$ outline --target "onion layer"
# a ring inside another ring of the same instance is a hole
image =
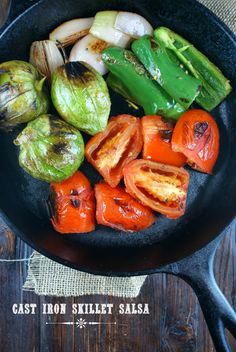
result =
[[[96,14],[94,20],[92,27],[90,29],[90,33],[94,36],[111,44],[119,47],[123,47],[124,48],[128,46],[131,39],[131,37],[114,28],[115,23],[118,12],[116,11],[101,11]]]
[[[41,74],[46,76],[50,83],[52,73],[53,73],[56,68],[64,64],[64,61],[62,55],[59,50],[55,42],[53,41],[47,40],[43,40],[45,41],[36,41],[32,43],[30,51],[30,63],[37,67]]]
[[[54,41],[59,41],[62,45],[66,47],[67,46],[72,45],[80,38],[88,34],[89,30],[92,25],[94,19],[92,16],[91,18],[87,18],[75,19],[65,22],[59,26],[51,32],[49,38]]]
[[[129,12],[119,12],[117,15],[116,20],[114,26],[115,29],[120,31],[136,39],[145,35],[149,35],[152,36],[153,34],[153,29],[149,22],[143,17],[137,14]]]
[[[108,43],[95,37],[90,34],[89,34],[77,42],[74,46],[71,51],[69,60],[72,61],[80,61],[88,63],[91,66],[95,69],[102,75],[106,74],[108,71],[105,65],[102,60],[101,53],[104,49],[108,47]]]

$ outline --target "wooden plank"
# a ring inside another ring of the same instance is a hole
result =
[[[191,288],[181,280],[175,277],[160,274],[150,276],[142,289],[139,297],[135,299],[126,299],[98,296],[92,296],[72,298],[38,297],[33,293],[23,293],[21,289],[27,273],[27,263],[23,262],[16,263],[0,263],[0,307],[1,321],[4,322],[0,327],[1,352],[29,352],[33,351],[38,352],[141,352],[213,352],[214,349],[196,297]],[[235,279],[236,257],[236,232],[234,223],[228,231],[227,235],[218,249],[215,262],[215,269],[217,281],[231,303],[236,307],[236,283]],[[71,314],[69,309],[67,315],[42,315],[40,312],[44,303],[67,303],[68,307],[73,303],[113,303],[116,308],[113,315],[86,315],[77,317]],[[14,236],[4,224],[0,222],[0,258],[24,258],[30,255],[31,249],[18,239],[14,240]],[[149,303],[150,315],[119,315],[117,310],[120,303]],[[46,325],[46,322],[57,322],[74,321],[80,317],[84,318],[87,322],[92,321],[107,323],[117,322],[117,325],[86,326],[83,330],[73,326],[56,326]],[[36,315],[14,316],[11,310],[12,303],[37,303],[39,311]],[[236,341],[231,338],[229,340],[232,351],[236,351]]]
[[[7,18],[8,12],[9,10],[10,0],[1,0],[0,3],[0,27],[4,24]]]

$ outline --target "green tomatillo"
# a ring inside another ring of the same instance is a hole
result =
[[[27,127],[21,132],[15,140],[14,144],[20,147],[19,160],[20,166],[28,173],[35,178],[47,182],[59,182],[64,180],[71,176],[80,166],[84,158],[84,143],[81,134],[77,129],[56,117],[54,116],[45,114],[28,123]]]
[[[0,64],[0,127],[9,130],[21,123],[25,123],[30,121],[40,115],[48,112],[49,108],[49,102],[46,89],[44,86],[45,78],[41,76],[35,67],[28,63],[23,61],[19,61],[10,61]]]
[[[59,114],[64,120],[80,130],[92,135],[104,130],[106,128],[110,110],[111,104],[107,86],[106,83],[101,75],[86,63],[76,62],[69,62],[54,71],[52,78],[51,94],[53,103]]]

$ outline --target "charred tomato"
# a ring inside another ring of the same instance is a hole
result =
[[[97,170],[104,178],[107,183],[112,187],[116,187],[119,183],[123,176],[123,169],[126,164],[137,158],[142,149],[143,141],[141,127],[141,123],[139,119],[130,115],[119,115],[119,116],[111,118],[107,128],[90,139],[85,148],[85,154],[87,159]]]
[[[72,176],[63,182],[57,183],[51,183],[50,188],[50,192],[49,203],[51,215],[51,221],[55,230],[63,234],[70,233],[84,233],[92,231],[95,229],[95,205],[94,192],[87,178],[79,170]]]
[[[171,146],[171,141],[173,130],[173,124],[164,121],[161,116],[144,116],[141,121],[144,141],[143,152],[143,158],[146,159],[156,161],[162,163],[180,167],[186,164],[187,159],[182,153],[174,152]]]
[[[192,168],[202,172],[211,174],[218,157],[219,151],[219,144],[220,136],[218,127],[213,117],[208,113],[199,109],[193,109],[184,113],[178,121],[174,129],[172,139],[172,147],[174,151],[183,153],[188,158],[187,162]]]
[[[96,214],[97,222],[100,224],[119,230],[130,232],[140,231],[145,229],[152,225],[155,222],[156,218],[152,210],[145,206],[140,203],[127,193],[123,187],[119,186],[113,188],[103,181],[95,186],[95,194],[97,206]]]
[[[185,211],[188,186],[189,182],[189,174],[185,169],[159,163],[152,161],[141,159],[135,160],[128,164],[124,169],[124,179],[127,191],[129,193],[145,205],[169,218],[177,218],[183,215]]]

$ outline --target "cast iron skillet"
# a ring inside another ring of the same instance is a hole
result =
[[[192,286],[198,297],[217,351],[223,352],[229,350],[224,331],[226,327],[236,338],[236,315],[217,286],[213,273],[213,258],[221,233],[236,215],[236,150],[235,146],[236,134],[236,38],[213,14],[193,0],[135,0],[113,0],[108,2],[104,0],[66,0],[44,0],[38,1],[14,0],[10,17],[7,24],[0,34],[0,62],[12,59],[28,59],[29,48],[32,41],[46,38],[51,29],[66,20],[77,17],[90,17],[99,10],[114,9],[133,11],[142,14],[155,26],[164,25],[178,32],[191,41],[220,67],[233,84],[234,90],[225,102],[213,112],[221,131],[221,152],[213,177],[190,171],[191,175],[187,212],[180,220],[172,221],[160,216],[157,222],[149,229],[141,233],[125,234],[100,226],[93,234],[61,236],[54,232],[49,222],[45,204],[48,194],[48,185],[33,179],[19,168],[17,161],[18,149],[11,143],[19,130],[9,134],[0,131],[0,207],[2,217],[23,240],[38,251],[56,261],[76,269],[97,274],[125,276],[163,272],[173,274],[182,278]],[[120,113],[137,113],[128,108],[123,99],[112,93],[112,115]],[[94,183],[99,180],[99,175],[86,163],[81,169]]]

